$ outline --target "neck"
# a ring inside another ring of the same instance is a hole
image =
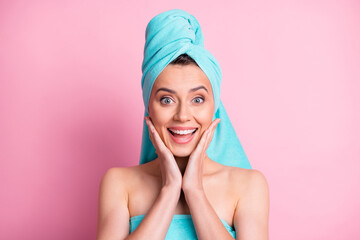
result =
[[[186,169],[187,164],[189,159],[189,157],[178,157],[174,156],[176,162],[179,168],[181,173],[182,173],[183,176]]]
[[[180,157],[174,156],[176,162],[182,175],[184,175],[184,173],[186,169],[188,163],[189,157]],[[213,165],[213,160],[211,160],[206,154],[206,156],[203,162],[203,174],[205,174],[208,172],[212,172],[215,167],[214,163]],[[155,164],[154,166],[156,170],[154,171],[160,171],[159,162],[160,160],[161,159],[157,158],[153,161],[151,162]],[[161,176],[161,175],[162,174],[158,175]]]

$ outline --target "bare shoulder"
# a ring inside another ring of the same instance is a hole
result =
[[[102,177],[99,190],[98,209],[98,220],[97,239],[109,239],[110,236],[119,239],[123,239],[129,234],[129,222],[130,212],[128,207],[129,197],[129,191],[133,182],[137,175],[135,173],[140,168],[136,167],[115,167],[108,169]]]
[[[128,195],[124,178],[125,180],[127,172],[122,169],[124,168],[109,168],[105,173],[102,178],[100,183],[98,203],[98,220],[97,233],[96,240],[105,239],[109,239],[110,236],[115,236],[120,239],[125,238],[128,234],[129,225],[128,221],[129,217],[129,213],[127,205],[128,199]]]
[[[234,215],[234,225],[239,235],[239,239],[268,239],[268,228],[269,206],[269,188],[267,180],[261,171],[254,169],[236,169],[235,179],[239,184],[233,187],[238,190],[238,201],[236,205],[236,209]]]
[[[256,192],[263,192],[265,195],[268,191],[268,183],[266,178],[262,172],[258,170],[254,169],[251,169],[247,179],[249,191],[253,193]],[[249,190],[252,189],[251,191]]]
[[[245,187],[249,187],[255,185],[259,185],[263,187],[268,184],[265,176],[264,175],[260,170],[254,169],[247,169],[236,167],[228,167],[231,177],[234,181],[233,182],[237,184],[241,183]]]
[[[245,198],[245,196],[262,194],[264,195],[268,194],[269,188],[267,180],[264,174],[260,171],[256,169],[247,169],[236,167],[227,167],[229,172],[231,186],[237,193],[238,199]]]
[[[103,198],[104,202],[107,203],[109,202],[109,199],[115,199],[120,196],[123,203],[127,202],[128,195],[127,194],[127,190],[126,181],[123,181],[128,177],[129,173],[126,168],[117,167],[113,167],[113,168],[108,169],[102,177],[100,184],[100,197]]]
[[[239,221],[240,217],[248,216],[245,219],[249,219],[255,216],[253,214],[257,213],[257,217],[261,216],[264,225],[267,220],[269,208],[269,188],[267,180],[263,173],[261,171],[254,169],[240,169],[235,169],[236,175],[236,179],[240,184],[233,187],[239,190],[238,201],[235,215]]]
[[[102,180],[114,180],[112,181],[120,180],[121,177],[123,173],[126,168],[118,167],[111,167],[113,168],[109,168],[105,173],[102,178]]]
[[[101,184],[104,185],[118,185],[118,184],[123,182],[124,178],[125,180],[129,174],[130,170],[129,172],[128,168],[118,167],[114,167],[110,168],[106,171],[101,180]]]
[[[102,183],[106,183],[108,185],[112,185],[119,186],[120,183],[125,188],[127,187],[127,183],[131,183],[135,181],[138,176],[144,171],[143,167],[140,165],[136,166],[126,167],[113,167],[108,169],[105,173],[102,178]]]
[[[144,181],[146,182],[151,175],[150,164],[145,164],[127,167],[113,167],[107,170],[102,178],[101,184],[104,184],[111,188],[118,189],[118,190],[122,189],[123,193],[128,195],[134,188],[138,188],[138,186],[142,186]]]
[[[134,182],[136,176],[137,175],[133,173],[137,170],[136,169],[135,167],[112,167],[107,170],[103,176],[100,183],[100,192],[104,192],[108,193],[106,197],[111,197],[112,199],[116,199],[116,196],[121,196],[122,200],[127,203],[128,199],[129,187],[129,183]]]

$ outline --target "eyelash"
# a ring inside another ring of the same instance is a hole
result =
[[[161,103],[165,105],[169,105],[165,103],[162,101],[166,99],[171,99],[173,101],[170,97],[162,97],[160,100]],[[196,97],[193,99],[201,99],[201,102],[199,103],[196,104],[200,104],[204,102],[205,101],[204,97]]]
[[[201,99],[203,101],[199,103],[199,104],[204,102],[204,98],[202,97],[196,97],[193,99]]]

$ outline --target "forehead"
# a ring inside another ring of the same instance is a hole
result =
[[[179,90],[184,89],[188,89],[203,85],[211,92],[211,84],[205,73],[198,66],[194,64],[183,65],[175,64],[169,64],[159,75],[156,80],[154,84],[153,89],[154,90],[161,87],[168,87],[174,89],[174,90],[179,89]]]

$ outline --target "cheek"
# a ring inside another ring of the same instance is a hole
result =
[[[204,108],[204,109],[197,111],[196,116],[197,120],[202,126],[202,128],[206,128],[211,124],[214,112],[214,110],[209,108]]]
[[[160,106],[158,105],[160,104],[153,104],[151,107],[151,112],[149,112],[151,118],[153,119],[157,119],[159,121],[163,121],[168,117],[169,113],[169,111],[167,109]]]
[[[167,125],[171,116],[170,112],[157,104],[151,104],[153,105],[149,106],[149,114],[156,129],[160,135],[163,130],[162,128]]]

